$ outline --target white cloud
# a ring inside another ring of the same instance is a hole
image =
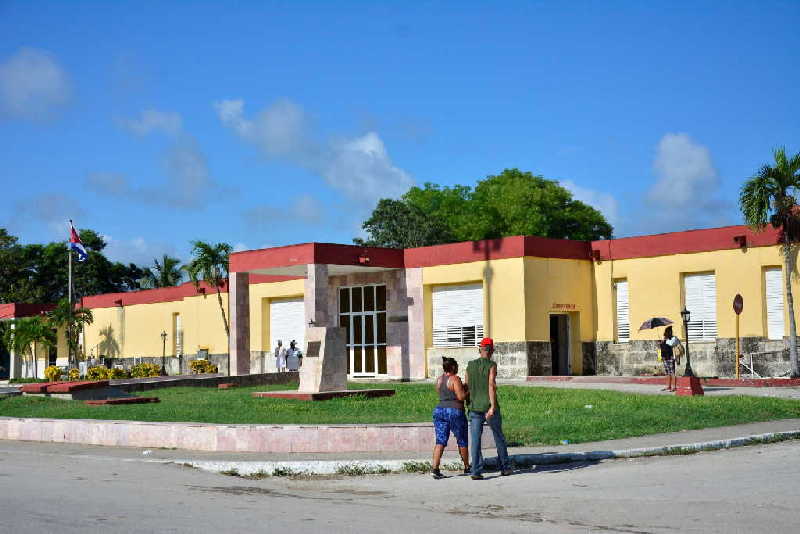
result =
[[[152,132],[161,132],[172,135],[176,135],[182,130],[182,118],[180,114],[176,112],[162,111],[151,109],[147,109],[142,112],[139,118],[133,119],[122,119],[118,121],[121,126],[127,130],[137,135],[142,136],[146,135]]]
[[[189,209],[202,206],[204,197],[209,198],[219,192],[221,188],[212,180],[205,156],[192,138],[186,138],[172,146],[168,152],[166,162],[168,180],[164,197],[165,201],[172,206]]]
[[[612,226],[616,226],[620,222],[618,202],[614,196],[608,193],[597,191],[580,186],[570,180],[561,180],[560,184],[567,189],[573,194],[573,198],[593,207],[601,212]]]
[[[249,250],[248,246],[244,243],[242,242],[238,242],[234,244],[233,248],[233,252],[239,252],[247,250]]]
[[[658,180],[649,191],[648,196],[652,201],[659,202],[669,199],[671,204],[683,207],[696,206],[698,201],[719,187],[719,177],[713,165],[710,152],[707,147],[696,143],[686,134],[680,133],[676,134],[668,133],[662,137],[658,145],[656,157],[653,165]]]
[[[124,198],[129,201],[136,201],[148,204],[161,204],[180,209],[195,209],[203,206],[208,201],[222,194],[225,189],[212,178],[204,153],[194,139],[187,135],[182,135],[167,151],[164,161],[166,180],[157,186],[139,186],[131,182],[124,174],[113,172],[93,172],[88,175],[85,182],[87,188],[101,195]]]
[[[707,147],[696,142],[686,133],[666,133],[657,145],[653,167],[657,180],[646,194],[647,217],[643,221],[643,231],[674,231],[694,227],[711,226],[730,223],[727,216],[729,208],[720,198],[720,178],[713,164],[711,153]]]
[[[35,119],[47,118],[54,110],[68,101],[71,94],[71,87],[67,74],[48,52],[31,48],[22,48],[0,65],[0,114],[16,118]]]
[[[349,198],[371,200],[386,197],[396,197],[401,195],[413,185],[413,181],[408,173],[394,166],[380,137],[375,132],[369,132],[364,136],[333,145],[332,156],[323,169],[323,176],[332,187],[342,190]]]
[[[313,134],[311,120],[302,108],[287,99],[282,99],[263,110],[252,119],[244,117],[244,100],[224,100],[214,104],[220,121],[243,139],[257,146],[267,157],[282,159],[318,174],[333,188],[340,191],[350,199],[372,202],[382,197],[396,197],[405,192],[413,183],[411,176],[393,164],[382,140],[376,132],[369,132],[362,136],[335,141],[319,142]]]

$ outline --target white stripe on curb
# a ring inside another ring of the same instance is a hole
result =
[[[412,465],[429,464],[429,459],[382,460],[294,461],[259,462],[245,461],[197,461],[189,459],[181,460],[151,460],[157,462],[184,465],[211,472],[245,476],[288,476],[295,475],[370,474],[408,471],[407,466]],[[608,459],[688,454],[700,451],[724,449],[800,438],[800,430],[761,434],[722,440],[657,447],[602,451],[510,455],[516,468],[525,468],[537,465],[551,465],[565,463],[596,461]],[[487,458],[486,463],[489,468],[496,467],[496,458]]]

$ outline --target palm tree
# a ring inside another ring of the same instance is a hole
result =
[[[201,241],[192,241],[192,247],[193,259],[184,267],[195,287],[199,288],[201,282],[205,282],[209,286],[215,288],[226,334],[230,339],[230,332],[221,295],[220,288],[225,286],[228,278],[228,266],[229,256],[233,249],[228,243],[218,243],[214,245]]]
[[[177,285],[182,281],[183,275],[180,269],[180,260],[164,253],[160,263],[158,259],[154,259],[154,267],[144,269],[144,275],[140,281],[141,287],[146,288],[172,287]]]
[[[9,351],[13,351],[16,354],[27,355],[32,358],[34,377],[38,377],[37,362],[37,344],[41,343],[44,347],[48,348],[54,346],[57,341],[55,332],[45,317],[39,316],[35,316],[13,320],[10,327],[5,329],[2,340]]]
[[[54,309],[47,313],[47,317],[48,321],[52,328],[64,328],[68,349],[68,360],[71,366],[77,360],[77,353],[79,338],[79,334],[85,326],[93,323],[93,315],[90,309],[71,306],[67,298],[60,300]]]
[[[797,348],[797,331],[791,285],[791,274],[793,270],[793,261],[800,238],[800,208],[797,204],[797,195],[800,188],[800,153],[788,158],[784,146],[774,150],[774,165],[765,164],[741,188],[739,201],[746,223],[755,230],[761,230],[768,224],[775,228],[781,228],[782,248],[784,259],[785,287],[789,321],[789,340],[790,358],[792,363],[791,376],[795,378],[800,377],[800,365]]]

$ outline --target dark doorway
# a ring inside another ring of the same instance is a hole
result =
[[[10,376],[10,354],[6,348],[4,344],[0,343],[0,379],[8,379]]]
[[[550,316],[550,342],[552,362],[552,376],[564,376],[570,374],[569,355],[570,357],[569,328],[569,317],[565,314],[554,314]]]
[[[48,352],[48,366],[53,366],[57,365],[57,346],[53,345],[55,346],[50,346]]]

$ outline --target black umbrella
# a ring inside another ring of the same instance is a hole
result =
[[[639,329],[639,331],[647,329],[651,329],[672,324],[674,323],[670,319],[663,317],[654,317],[643,322]]]

